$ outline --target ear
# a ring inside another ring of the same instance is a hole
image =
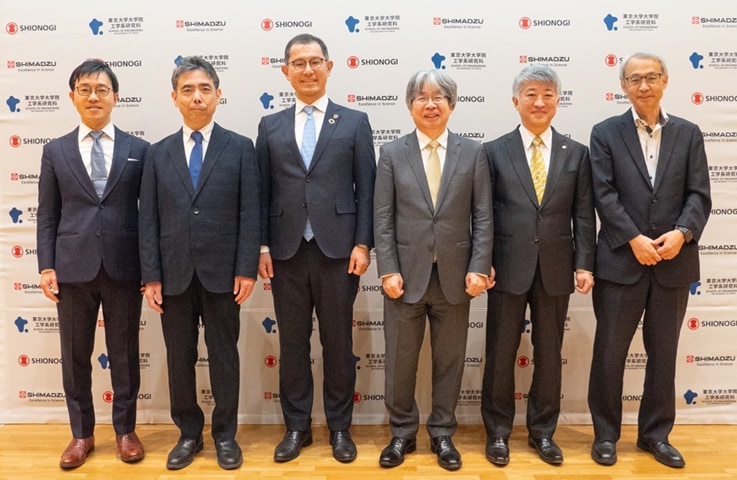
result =
[[[513,104],[515,109],[518,110],[519,110],[519,98],[515,96],[513,96],[512,99]]]
[[[282,73],[284,74],[288,81],[288,65],[286,64],[282,64],[281,69]]]
[[[328,60],[327,63],[328,76],[331,74],[334,64],[332,60]]]

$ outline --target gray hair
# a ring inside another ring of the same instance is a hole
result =
[[[538,81],[547,84],[553,85],[558,96],[560,96],[561,92],[561,82],[556,72],[549,66],[536,64],[525,67],[521,70],[514,79],[512,88],[513,92],[513,96],[517,97],[521,93],[521,89],[524,83],[531,81]]]
[[[641,52],[636,52],[629,55],[622,61],[620,69],[620,81],[624,82],[626,73],[626,69],[628,64],[630,60],[635,59],[652,60],[658,62],[662,70],[662,73],[667,76],[668,72],[667,67],[663,59],[659,56],[655,54],[650,52],[640,51]]]
[[[446,98],[451,109],[454,109],[457,102],[457,84],[448,74],[443,71],[435,69],[423,70],[417,72],[411,76],[408,82],[406,90],[406,105],[411,109],[413,100],[420,94],[425,86],[435,87]]]
[[[176,91],[179,77],[184,73],[196,70],[201,70],[212,80],[215,88],[219,88],[219,78],[215,69],[209,62],[202,58],[197,56],[191,56],[187,57],[184,57],[174,70],[171,79],[173,91]]]

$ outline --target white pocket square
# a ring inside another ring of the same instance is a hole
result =
[[[127,161],[132,162],[137,162],[141,160],[134,158],[133,158],[128,158]]]

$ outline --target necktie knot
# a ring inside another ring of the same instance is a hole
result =
[[[533,146],[539,148],[542,144],[543,146],[543,142],[540,136],[535,136],[532,142]]]
[[[311,105],[304,106],[303,111],[308,115],[306,116],[310,117],[314,114],[313,113],[315,107]]]
[[[104,132],[102,131],[90,131],[89,136],[94,140],[99,140],[104,134]]]
[[[440,144],[437,140],[433,140],[428,143],[428,147],[432,150],[436,150],[440,145]]]
[[[191,137],[193,141],[197,144],[201,144],[203,139],[203,136],[201,132],[199,131],[194,131],[191,133]]]

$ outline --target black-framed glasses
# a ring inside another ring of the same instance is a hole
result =
[[[664,73],[660,73],[653,72],[643,75],[635,74],[625,78],[625,80],[628,85],[633,87],[641,85],[642,80],[646,81],[647,85],[652,86],[658,83],[663,74]]]
[[[308,60],[300,59],[290,62],[290,64],[295,70],[300,71],[304,71],[309,63],[311,69],[315,70],[321,67],[325,61],[325,58],[316,57]]]
[[[110,87],[104,86],[98,86],[94,88],[88,86],[79,86],[75,87],[75,91],[81,96],[86,97],[91,95],[94,90],[95,95],[99,97],[105,97],[109,95],[112,90]]]

